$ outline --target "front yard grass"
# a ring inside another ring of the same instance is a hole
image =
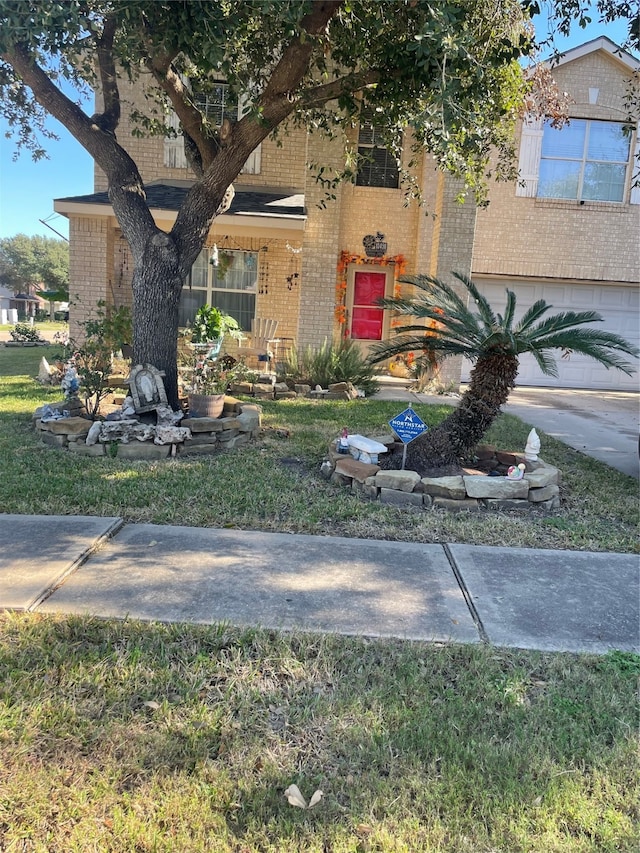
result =
[[[640,794],[637,770],[639,656],[615,651],[603,656],[579,655],[240,629],[229,626],[167,625],[77,617],[0,613],[0,851],[10,853],[413,853],[627,853],[637,850]],[[38,445],[30,423],[34,407],[60,395],[33,382],[42,351],[0,349],[0,512],[123,515],[127,520],[400,539],[636,551],[636,482],[543,436],[543,457],[564,470],[563,509],[552,516],[523,518],[507,514],[453,515],[437,512],[407,512],[361,501],[319,479],[318,469],[328,441],[345,425],[351,430],[381,433],[402,404],[365,400],[351,403],[265,402],[262,441],[245,451],[210,458],[153,463],[82,458]],[[502,417],[491,437],[501,447],[523,447],[529,428],[514,418]],[[313,810],[296,810],[283,795],[295,783],[308,800],[317,788],[325,794]],[[446,415],[446,405],[419,410],[431,425]]]
[[[0,850],[65,853],[153,851],[157,853],[374,853],[636,853],[638,842],[637,720],[635,694],[640,658],[619,651],[600,657],[310,635],[210,627],[7,614],[0,618]],[[282,793],[294,782],[308,800],[317,788],[325,793],[318,806],[306,812],[290,806]]]
[[[117,515],[131,521],[210,527],[222,527],[436,543],[444,542],[638,553],[638,481],[581,454],[541,432],[543,458],[563,471],[562,508],[548,515],[485,512],[452,514],[442,511],[409,511],[359,500],[342,488],[323,481],[318,472],[329,441],[339,435],[342,428],[369,434],[389,432],[388,420],[399,412],[404,404],[373,399],[346,402],[301,400],[262,402],[264,431],[261,441],[237,453],[160,462],[129,462],[107,458],[82,458],[40,445],[31,426],[32,411],[44,402],[61,399],[59,389],[44,388],[33,381],[43,351],[39,349],[0,349],[0,457],[2,461],[1,513]],[[530,427],[513,416],[501,416],[486,439],[504,449],[523,449]],[[449,410],[445,397],[441,406],[415,406],[422,418],[432,426],[444,418]]]

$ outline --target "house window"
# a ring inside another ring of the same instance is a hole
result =
[[[212,305],[233,316],[243,330],[249,331],[255,315],[255,306],[258,272],[258,253],[239,250],[217,250],[217,266],[210,262],[216,257],[216,249],[205,248],[197,258],[182,289],[179,314],[179,325],[183,327],[192,322],[199,307],[205,304]]]
[[[221,126],[225,118],[232,122],[240,119],[244,114],[246,110],[242,97],[239,101],[231,92],[228,84],[221,82],[208,83],[206,92],[193,91],[193,99],[196,107],[216,128]],[[164,142],[164,165],[170,168],[187,168],[188,164],[185,156],[183,139],[177,114],[173,113],[168,117],[167,124],[175,130],[177,135],[172,138],[166,138]],[[243,174],[259,174],[261,170],[261,146],[258,146],[248,158],[242,169]]]
[[[623,202],[630,149],[630,135],[624,131],[624,124],[616,122],[575,119],[560,129],[553,128],[548,120],[544,125],[537,197],[593,201]]]
[[[360,125],[358,143],[358,152],[359,158],[356,186],[392,188],[398,188],[399,182],[399,174],[398,165],[393,153],[386,148],[379,129],[374,123],[364,118]]]
[[[238,101],[231,94],[228,84],[221,82],[216,82],[209,86],[207,93],[194,91],[194,101],[196,106],[206,117],[209,121],[217,127],[221,126],[225,117],[234,122],[238,117]]]

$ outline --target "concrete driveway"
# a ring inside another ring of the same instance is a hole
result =
[[[526,387],[517,389],[511,394],[505,411],[518,417],[581,452],[603,462],[637,479],[640,475],[639,464],[640,393],[555,389]]]
[[[504,410],[581,452],[607,464],[636,479],[640,477],[639,455],[640,393],[521,387],[513,391]],[[408,390],[408,382],[393,377],[381,377],[381,388],[377,398],[418,403],[456,405],[458,397],[418,394]],[[544,459],[544,445],[541,453]]]

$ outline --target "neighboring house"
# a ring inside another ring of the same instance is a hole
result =
[[[38,297],[34,296],[29,293],[16,293],[12,290],[0,285],[0,323],[3,324],[17,322],[31,317],[35,317],[37,310],[41,308],[41,301]]]
[[[276,142],[269,138],[251,157],[235,184],[236,195],[230,209],[215,220],[204,250],[184,285],[180,321],[184,323],[208,300],[235,315],[248,331],[253,317],[277,319],[279,344],[320,345],[325,339],[347,334],[364,348],[392,334],[392,318],[375,304],[378,297],[400,291],[396,279],[403,272],[449,277],[453,270],[472,275],[492,300],[499,303],[507,286],[517,292],[521,309],[542,296],[557,310],[595,308],[605,317],[605,326],[637,341],[638,313],[640,190],[632,188],[633,159],[638,143],[637,129],[630,137],[621,134],[626,82],[639,63],[603,37],[566,53],[555,71],[560,87],[572,96],[571,123],[560,131],[551,131],[541,123],[525,122],[520,139],[522,184],[493,185],[489,209],[477,211],[473,203],[458,204],[459,184],[438,172],[428,154],[413,172],[423,191],[426,207],[406,206],[396,164],[377,143],[375,126],[364,122],[352,142],[371,157],[354,184],[344,184],[324,206],[324,191],[307,164],[343,165],[344,147],[296,128]],[[94,194],[56,200],[54,209],[70,218],[70,297],[87,307],[102,299],[117,305],[131,303],[131,257],[108,201],[104,175],[96,168]],[[136,138],[125,120],[117,133],[140,167],[155,221],[170,230],[190,181],[180,139]],[[575,355],[560,363],[560,387],[638,388],[637,378],[586,365]],[[226,102],[226,87],[222,83],[207,96],[211,116],[243,108]],[[467,367],[453,360],[444,367],[443,379],[457,381],[467,378]],[[521,384],[550,384],[523,359]],[[122,81],[123,95],[139,110],[145,106],[143,94]]]

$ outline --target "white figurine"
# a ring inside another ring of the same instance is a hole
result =
[[[532,461],[537,461],[541,444],[535,428],[529,432],[525,449],[525,459]]]

